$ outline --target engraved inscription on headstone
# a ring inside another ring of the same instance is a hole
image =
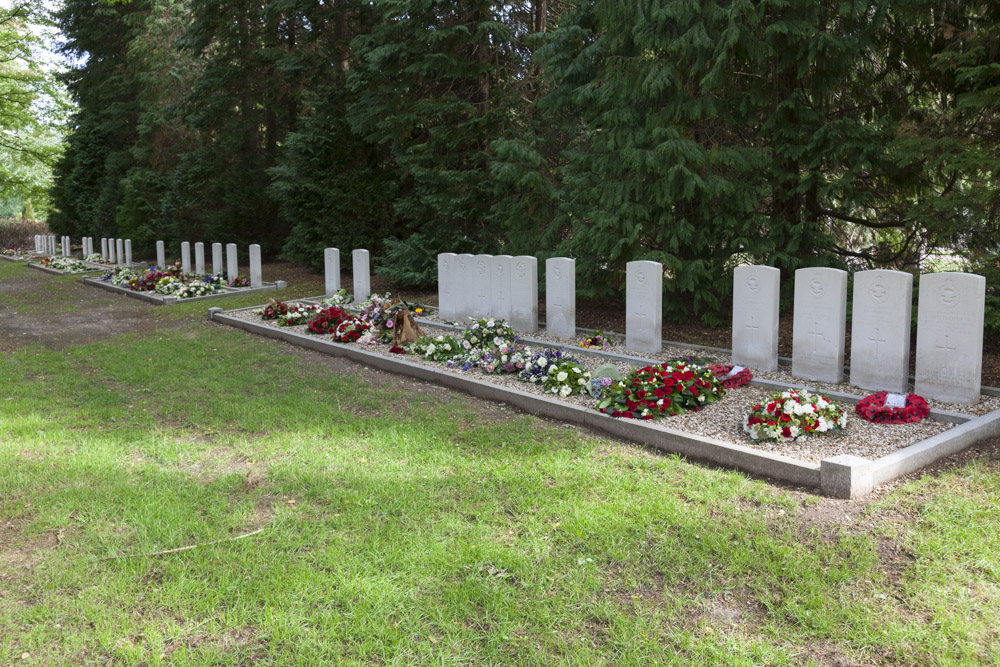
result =
[[[492,277],[490,283],[490,316],[501,319],[509,322],[511,318],[512,257],[508,255],[500,255],[492,257],[491,266]]]
[[[575,260],[568,258],[558,257],[546,259],[546,333],[551,336],[568,339],[575,339],[576,333],[576,321]]]
[[[828,382],[839,382],[843,380],[844,352],[846,325],[847,272],[830,268],[806,268],[797,270],[795,274],[795,283],[792,374],[797,377]]]
[[[909,385],[909,369],[912,298],[912,275],[905,272],[882,270],[856,272],[853,278],[851,356],[850,363],[850,383],[862,388],[879,391],[906,392]]]
[[[780,270],[772,267],[753,265],[737,267],[734,271],[733,286],[732,355],[733,363],[765,371],[777,370],[778,328],[778,305]]]
[[[517,256],[512,259],[511,288],[510,298],[511,302],[511,314],[510,323],[516,331],[524,333],[535,333],[538,328],[538,292],[537,259],[532,256]]]
[[[472,316],[478,318],[490,316],[491,292],[490,288],[492,259],[492,255],[481,254],[474,257],[472,276],[473,284],[473,309]]]
[[[662,346],[662,289],[663,269],[661,263],[649,261],[634,261],[626,264],[626,347],[634,351],[648,353],[659,353]]]
[[[448,321],[458,320],[455,302],[456,298],[456,279],[455,272],[458,256],[454,253],[439,253],[438,258],[438,316],[442,319]]]

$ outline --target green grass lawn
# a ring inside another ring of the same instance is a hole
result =
[[[440,389],[373,372],[205,322],[205,303],[164,308],[143,305],[162,327],[59,349],[41,345],[13,348],[0,362],[0,664],[159,664],[611,664],[972,664],[1000,662],[1000,464],[988,454],[936,476],[915,480],[869,505],[822,499],[592,435]],[[84,307],[58,296],[72,281],[45,276],[54,310]],[[234,537],[262,529],[252,536],[165,555],[118,558]],[[854,519],[843,525],[814,518],[840,507]],[[25,276],[23,267],[0,265],[0,282]],[[0,294],[2,313],[27,295]],[[258,295],[208,305],[250,305]]]

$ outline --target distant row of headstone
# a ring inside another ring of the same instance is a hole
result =
[[[212,243],[212,268],[211,275],[225,274],[227,280],[231,282],[239,276],[238,245],[233,243],[226,244],[225,267],[223,261],[223,243]],[[194,263],[192,267],[192,243],[183,241],[180,245],[180,255],[181,271],[187,275],[209,275],[206,269],[206,261],[205,244],[201,242],[194,243]],[[255,288],[263,286],[261,248],[259,244],[251,244],[249,248],[250,286]],[[162,269],[167,266],[166,246],[163,241],[156,241],[156,265]]]
[[[914,392],[927,398],[960,403],[975,403],[980,399],[986,280],[982,276],[957,272],[928,273],[920,275]],[[850,383],[865,389],[906,393],[909,383],[913,275],[889,269],[855,272],[853,290],[850,371]],[[828,382],[843,382],[848,274],[844,271],[826,268],[799,269],[795,274],[792,373],[797,377]],[[763,266],[742,266],[735,269],[733,292],[733,363],[766,370],[777,369],[779,269]]]
[[[352,251],[353,277],[353,298],[355,303],[361,303],[368,300],[371,295],[370,260],[370,252],[365,249],[356,249]],[[332,296],[341,290],[340,255],[339,248],[331,248],[324,249],[325,291],[327,297]]]
[[[921,275],[917,343],[916,392],[926,397],[961,403],[977,402],[980,394],[985,294],[985,278],[965,273],[938,273]],[[909,382],[910,332],[913,275],[904,272],[879,270],[854,273],[850,383],[865,389],[906,392]],[[517,331],[529,334],[538,330],[538,292],[537,259],[531,256],[483,255],[444,253],[438,255],[439,316],[452,322],[488,316],[507,319]],[[844,380],[847,286],[848,273],[837,269],[815,268],[796,271],[793,335],[793,376],[812,380],[838,383]],[[772,266],[742,266],[734,271],[732,340],[733,363],[770,372],[778,368],[778,300],[780,271]],[[663,266],[658,262],[637,261],[626,264],[626,347],[637,352],[658,354],[662,347]],[[575,260],[561,257],[546,260],[546,334],[562,338],[575,339]]]
[[[130,239],[113,239],[103,238],[100,240],[101,246],[101,256],[103,261],[122,266],[132,266],[132,243]],[[50,235],[35,235],[35,252],[55,257],[58,251],[62,257],[71,257],[71,236],[61,236],[57,252],[56,236]],[[94,237],[83,237],[81,240],[82,258],[86,259],[95,254]]]

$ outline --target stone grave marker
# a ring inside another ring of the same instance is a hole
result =
[[[102,260],[109,261],[109,244],[107,238],[101,238],[101,250]]]
[[[473,277],[475,256],[467,253],[458,254],[457,263],[456,279],[454,283],[456,298],[455,304],[457,309],[456,320],[463,325],[473,316],[474,306],[474,294]]]
[[[909,372],[913,276],[906,272],[886,270],[857,271],[853,277],[851,354],[850,363],[850,383],[865,389],[899,393],[907,391],[909,384]]]
[[[115,240],[115,250],[117,261],[119,266],[124,266],[125,259],[124,256],[124,244],[123,239],[117,238]]]
[[[515,256],[512,261],[510,299],[511,303],[511,313],[510,322],[515,331],[526,333],[535,333],[538,328],[538,288],[537,259],[532,256]]]
[[[116,239],[112,238],[108,238],[108,250],[109,248],[108,261],[112,264],[117,264],[116,243]]]
[[[843,370],[846,327],[847,271],[830,268],[805,268],[795,271],[792,374],[797,377],[827,382],[841,382],[845,376]]]
[[[63,257],[70,257],[70,244],[68,235],[61,238],[61,253]]]
[[[230,282],[234,281],[239,275],[238,254],[237,245],[232,243],[226,245],[227,273],[227,280]]]
[[[354,249],[352,253],[354,296],[355,303],[361,303],[368,300],[371,294],[370,261],[370,254],[368,250],[362,249]]]
[[[161,239],[156,242],[156,247],[157,267],[164,271],[166,265],[165,244]]]
[[[132,266],[132,243],[130,239],[126,239],[124,242],[124,260],[126,266]]]
[[[191,250],[189,242],[181,242],[181,254],[182,272],[185,274],[191,274]]]
[[[262,267],[261,248],[259,244],[251,244],[249,248],[250,276],[250,286],[254,288],[262,287],[263,283],[262,276]]]
[[[492,256],[487,254],[481,254],[474,257],[472,276],[472,317],[477,318],[490,317],[491,289],[490,285],[492,274],[491,270],[492,262]]]
[[[778,318],[780,270],[773,267],[754,265],[737,267],[734,271],[732,338],[732,363],[764,371],[775,371],[778,366]]]
[[[221,243],[212,243],[212,275],[218,275],[222,274],[224,270],[223,264],[223,248]]]
[[[338,248],[325,248],[324,253],[325,283],[325,295],[328,297],[332,296],[341,289],[340,258]]]
[[[455,321],[457,317],[455,305],[455,273],[458,256],[454,253],[439,253],[438,258],[438,291],[439,295],[438,316],[442,319],[448,321]]]
[[[195,264],[195,273],[198,275],[206,275],[205,249],[204,242],[196,242],[194,246]]]
[[[512,309],[511,302],[511,290],[512,256],[508,255],[492,256],[491,265],[490,300],[489,314],[493,317],[510,322]]]
[[[661,263],[650,261],[633,261],[626,264],[626,347],[634,351],[648,353],[659,353],[662,347],[662,287],[663,268]]]
[[[916,351],[915,393],[926,398],[965,404],[974,404],[980,401],[986,281],[983,276],[957,272],[922,274],[920,278]]]
[[[563,257],[546,259],[546,333],[551,336],[567,339],[575,339],[576,335],[575,302],[575,260]]]

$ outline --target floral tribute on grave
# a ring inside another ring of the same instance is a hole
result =
[[[716,364],[708,366],[708,370],[720,380],[726,389],[734,389],[748,384],[754,377],[752,373],[748,368],[723,364]]]
[[[744,420],[744,431],[753,439],[793,440],[812,434],[820,434],[841,431],[846,426],[847,414],[844,410],[820,394],[814,394],[807,391],[790,389],[783,392],[773,392],[765,402],[756,404],[747,414]]]
[[[372,339],[385,344],[391,343],[393,339],[393,330],[396,313],[404,310],[412,311],[411,305],[400,299],[394,297],[387,291],[384,295],[372,294],[368,300],[360,304],[358,318],[364,321],[369,325]]]
[[[726,392],[718,378],[702,366],[666,362],[656,366],[648,366],[638,369],[605,390],[605,398],[598,402],[597,409],[614,417],[644,419],[652,419],[698,411],[722,398]]]
[[[855,407],[855,412],[861,418],[872,423],[889,424],[919,423],[930,414],[930,409],[925,398],[915,394],[892,394],[883,391],[863,398]]]
[[[320,310],[320,306],[310,304],[288,303],[282,302],[275,299],[269,299],[268,303],[263,308],[255,309],[253,312],[264,320],[275,321],[281,326],[292,326],[304,324]]]
[[[84,272],[92,269],[79,260],[67,257],[53,257],[43,257],[38,263],[44,267],[68,273]]]
[[[334,306],[320,310],[314,314],[307,324],[307,332],[313,334],[320,335],[331,334],[335,333],[340,324],[347,320],[355,319],[339,306]]]
[[[591,336],[584,337],[578,344],[578,347],[595,350],[606,350],[612,347],[611,343],[607,338],[602,331],[599,330],[594,332]]]
[[[181,299],[204,296],[221,292],[225,281],[223,274],[204,276],[195,276],[183,273],[179,263],[169,267],[159,267],[151,264],[144,272],[139,273],[128,267],[117,267],[105,272],[101,277],[102,281],[137,292],[152,292],[166,296],[171,296]]]

